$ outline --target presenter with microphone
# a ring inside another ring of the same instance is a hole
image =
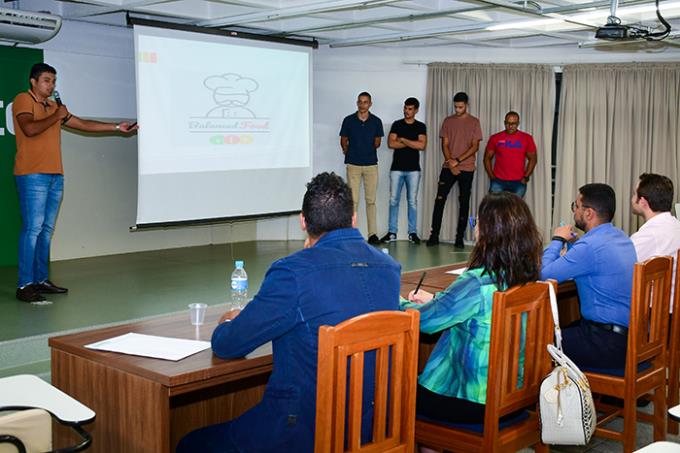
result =
[[[126,133],[136,130],[138,126],[126,122],[110,123],[82,119],[70,113],[55,90],[56,69],[44,63],[36,63],[31,69],[29,80],[30,86],[29,91],[18,94],[13,102],[13,117],[17,149],[14,172],[22,220],[22,226],[19,239],[18,264],[19,277],[16,299],[26,302],[38,302],[46,300],[42,294],[49,293],[53,294],[66,293],[68,289],[57,286],[48,279],[48,271],[50,243],[63,193],[63,173],[60,140],[60,130],[62,126],[85,132],[119,132]],[[55,101],[48,99],[54,95]]]

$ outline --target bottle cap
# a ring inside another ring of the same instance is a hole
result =
[[[244,266],[244,261],[240,260],[236,260],[238,261],[235,261],[235,267],[238,268],[243,268]]]

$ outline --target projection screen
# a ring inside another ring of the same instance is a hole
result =
[[[137,25],[134,29],[136,64],[138,123],[138,196],[137,223],[140,227],[271,215],[299,211],[306,183],[312,176],[311,145],[312,141],[311,48]]]

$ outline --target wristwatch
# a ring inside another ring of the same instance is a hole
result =
[[[457,157],[453,159],[455,160],[455,161],[460,164],[461,162],[461,160]]]
[[[523,179],[527,182],[529,182],[530,178],[530,176],[526,176],[526,175],[521,179]]]
[[[120,124],[116,123],[118,124],[115,124],[115,129],[116,131],[120,131],[121,129],[121,128]]]

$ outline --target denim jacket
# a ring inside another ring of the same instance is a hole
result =
[[[227,425],[232,441],[243,452],[312,452],[314,447],[315,407],[318,343],[318,330],[321,325],[335,325],[345,320],[364,313],[381,310],[395,310],[399,309],[400,266],[395,260],[366,243],[357,229],[347,228],[325,233],[312,248],[301,250],[274,263],[268,271],[257,295],[233,321],[220,324],[212,335],[212,349],[217,356],[225,359],[242,357],[264,343],[273,341],[273,369],[262,402]],[[364,434],[370,433],[371,411],[373,395],[372,376],[366,379],[371,385],[364,385],[365,418]],[[368,359],[364,368],[371,373],[374,368]]]

